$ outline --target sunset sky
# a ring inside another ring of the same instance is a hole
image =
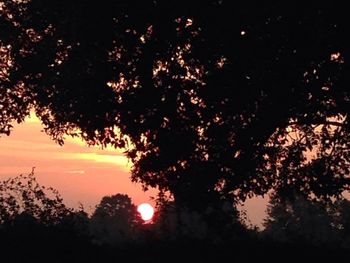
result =
[[[119,193],[128,194],[136,205],[145,202],[151,202],[150,197],[156,195],[156,190],[152,189],[146,192],[143,192],[140,184],[131,183],[129,170],[130,164],[121,151],[116,150],[112,148],[102,149],[98,147],[87,147],[84,142],[77,138],[73,139],[67,136],[64,146],[60,146],[51,140],[49,136],[42,132],[43,127],[38,119],[33,114],[23,124],[15,125],[14,129],[10,136],[0,136],[0,179],[2,180],[12,176],[29,173],[34,166],[35,168],[35,175],[40,184],[47,186],[51,186],[59,190],[66,204],[71,207],[78,207],[80,201],[87,211],[91,212],[103,196]],[[253,199],[247,202],[245,207],[248,211],[248,216],[253,223],[259,224],[263,218],[266,201]]]
[[[130,165],[127,160],[120,151],[108,148],[103,150],[97,147],[88,147],[79,139],[67,138],[64,146],[60,146],[51,140],[49,136],[42,132],[42,126],[40,122],[33,114],[24,124],[16,125],[11,136],[1,136],[0,141],[0,179],[4,179],[16,175],[29,173],[34,166],[35,168],[35,174],[40,184],[47,186],[51,186],[59,190],[67,205],[73,207],[77,207],[80,201],[88,210],[96,205],[103,196],[119,193],[124,193],[129,195],[133,200],[135,204],[150,201],[150,196],[154,196],[157,191],[153,190],[146,192],[142,191],[141,185],[132,183],[129,177],[129,171]]]

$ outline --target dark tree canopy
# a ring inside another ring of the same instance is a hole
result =
[[[244,200],[247,196],[255,194],[262,195],[273,189],[286,196],[296,191],[302,195],[325,199],[336,196],[349,189],[349,65],[349,45],[346,34],[349,30],[347,9],[340,4],[309,1],[301,5],[276,1],[268,3],[234,3],[225,0],[197,1],[73,1],[51,0],[14,1],[6,0],[0,4],[0,133],[9,134],[13,120],[21,122],[33,108],[42,121],[48,134],[62,144],[64,135],[82,136],[87,142],[126,148],[126,155],[133,161],[132,179],[146,186],[157,186],[162,191],[171,191],[177,203],[200,209],[220,199]]]
[[[91,223],[90,225],[91,233],[97,242],[113,245],[124,242],[132,241],[137,239],[137,233],[138,227],[142,224],[141,219],[137,212],[136,206],[132,202],[129,196],[122,194],[118,194],[104,197],[97,206],[91,218]]]
[[[350,201],[345,199],[339,199],[334,202],[329,202],[309,200],[297,194],[293,200],[288,200],[282,199],[276,195],[271,198],[267,208],[267,217],[264,221],[264,225],[265,229],[262,231],[262,235],[272,240],[284,243],[301,244],[311,244],[315,246],[329,245],[333,245],[345,247],[349,248],[349,215]]]

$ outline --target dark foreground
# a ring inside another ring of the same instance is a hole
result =
[[[295,261],[300,262],[306,260],[312,262],[316,260],[334,262],[348,259],[350,255],[350,250],[333,246],[314,246],[299,244],[284,244],[273,242],[258,240],[249,240],[229,242],[218,244],[214,244],[210,242],[184,240],[180,241],[165,241],[161,242],[149,241],[147,243],[111,246],[93,244],[87,240],[62,236],[58,238],[54,235],[38,236],[2,235],[0,245],[1,256],[0,262],[50,262],[54,263],[63,262],[236,262],[239,260],[255,260],[273,262]]]

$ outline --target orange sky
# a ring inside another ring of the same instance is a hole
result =
[[[51,186],[59,190],[67,205],[73,207],[77,207],[79,202],[83,203],[87,210],[97,204],[103,196],[119,193],[124,193],[130,196],[135,204],[150,201],[150,196],[155,196],[156,192],[155,190],[143,192],[140,185],[131,182],[129,178],[129,171],[130,165],[121,152],[114,149],[108,148],[103,150],[98,147],[88,147],[79,139],[67,138],[64,146],[60,146],[50,139],[42,130],[42,126],[40,122],[35,116],[31,116],[24,124],[16,125],[10,136],[2,136],[0,139],[0,181],[10,176],[29,173],[34,166],[35,168],[35,174],[40,184],[47,186]]]
[[[95,205],[100,201],[103,196],[119,193],[128,194],[136,205],[146,201],[151,203],[150,196],[156,196],[156,191],[153,189],[146,192],[142,192],[141,185],[130,182],[130,175],[129,171],[130,165],[121,152],[111,148],[103,149],[96,147],[88,147],[79,139],[67,138],[64,146],[60,146],[50,139],[42,130],[42,126],[40,122],[33,114],[24,124],[16,125],[10,136],[0,136],[0,180],[16,175],[29,173],[34,166],[35,168],[35,174],[39,183],[46,186],[51,186],[59,190],[66,204],[71,207],[77,207],[80,201],[88,212],[93,211]],[[248,215],[253,223],[260,223],[264,215],[265,202],[254,199],[247,202],[245,207],[248,211]]]

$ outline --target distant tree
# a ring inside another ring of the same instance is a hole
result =
[[[340,236],[341,242],[341,246],[349,249],[350,247],[350,201],[347,199],[340,199],[342,200],[337,200],[335,203],[334,224],[337,227],[339,236]]]
[[[337,208],[334,204],[322,202],[321,201],[309,200],[302,196],[296,194],[296,197],[292,200],[281,199],[276,196],[273,197],[269,203],[267,210],[267,217],[264,222],[264,229],[263,234],[268,237],[276,241],[281,242],[296,244],[303,242],[303,243],[320,246],[321,245],[336,245],[340,240],[339,229],[339,225],[336,224],[335,216],[337,212]]]
[[[103,197],[100,203],[96,207],[90,221],[90,227],[91,233],[95,241],[100,244],[117,245],[134,241],[137,239],[137,234],[138,226],[142,224],[142,221],[136,210],[135,206],[127,195],[121,194],[117,194],[115,195]]]
[[[232,241],[242,240],[248,236],[248,230],[243,221],[243,219],[232,203],[229,202],[223,203],[222,207],[208,207],[204,212],[192,210],[186,207],[178,207],[175,202],[171,201],[163,202],[158,206],[152,229],[153,239],[168,242],[177,241],[181,240],[186,241],[202,241],[217,245]]]
[[[73,216],[74,210],[66,207],[58,191],[52,188],[39,185],[32,170],[31,174],[17,176],[0,182],[0,224],[12,224],[25,221],[44,225],[56,225],[61,223],[66,218]]]
[[[51,238],[55,238],[59,240],[67,237],[73,240],[77,238],[82,239],[86,242],[90,239],[88,214],[84,211],[83,207],[76,209],[69,208],[65,205],[61,196],[57,190],[51,187],[46,187],[39,184],[36,179],[33,171],[27,175],[22,175],[5,180],[0,182],[0,229],[12,233],[12,238],[16,236],[16,232],[21,237],[32,234],[38,236],[46,236],[45,232],[50,232]]]
[[[80,136],[88,142],[126,148],[126,154],[133,161],[132,180],[171,193],[178,207],[185,207],[203,214],[208,207],[220,208],[225,201],[236,203],[254,194],[263,195],[273,188],[287,196],[295,189],[311,197],[327,199],[349,189],[349,112],[350,108],[349,79],[349,46],[345,32],[349,31],[347,8],[341,4],[310,1],[302,5],[279,3],[256,3],[253,9],[250,3],[212,0],[204,1],[103,1],[70,1],[52,0],[14,1],[6,0],[1,2],[0,77],[0,131],[9,135],[13,119],[21,122],[33,108],[45,126],[45,131],[61,144],[65,135]]]
[[[60,262],[69,262],[74,257],[84,260],[90,252],[86,252],[91,246],[91,239],[88,230],[89,223],[87,214],[82,207],[77,210],[69,208],[64,205],[63,200],[58,191],[50,187],[43,186],[38,183],[32,170],[30,174],[13,177],[0,182],[0,242],[2,249],[1,260],[5,262],[21,262],[26,261],[45,262],[49,261]],[[79,255],[80,251],[85,251],[84,254]]]
[[[208,226],[205,221],[202,215],[197,212],[186,209],[177,209],[173,203],[169,202],[167,204],[163,203],[162,207],[158,207],[157,217],[155,221],[154,232],[156,237],[161,240],[165,240],[172,241],[184,239],[184,238],[196,240],[202,240],[208,237]]]

